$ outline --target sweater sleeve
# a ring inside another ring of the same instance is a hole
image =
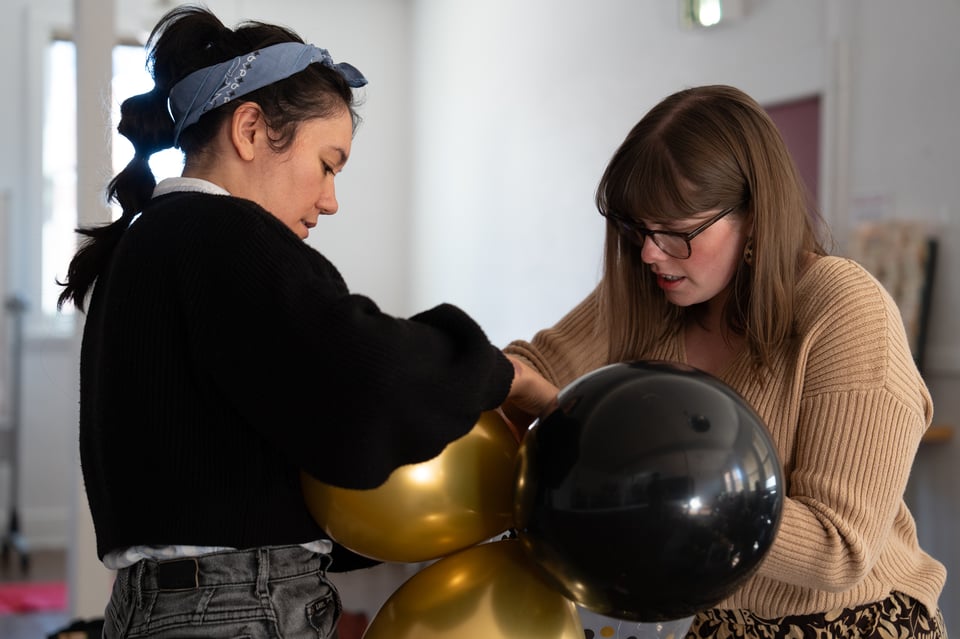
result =
[[[191,317],[189,341],[200,372],[198,382],[226,400],[240,417],[300,467],[323,481],[350,488],[369,488],[381,484],[395,468],[435,457],[451,441],[469,432],[483,411],[495,408],[505,399],[512,379],[512,366],[472,319],[455,306],[441,305],[406,320],[385,314],[367,297],[350,293],[333,265],[252,203],[246,210],[206,211],[188,237],[180,239],[175,260],[184,313]]]
[[[598,291],[594,290],[557,323],[552,327],[538,331],[530,342],[519,340],[511,342],[504,350],[523,359],[555,386],[562,388],[579,377],[608,363],[608,341],[605,328],[601,324],[599,308]]]
[[[930,396],[914,365],[897,308],[882,287],[862,269],[844,260],[835,260],[800,313],[802,389],[789,475],[788,495],[778,538],[759,573],[772,579],[817,591],[836,592],[858,589],[891,546],[891,539],[905,537],[893,529],[914,526],[902,500],[916,449],[933,413]]]

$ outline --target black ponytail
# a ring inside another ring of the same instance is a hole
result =
[[[131,142],[134,148],[134,157],[121,173],[114,177],[108,187],[108,199],[115,201],[121,206],[124,217],[131,217],[141,210],[143,205],[150,199],[156,181],[148,162],[153,153],[173,146],[174,123],[167,109],[167,94],[156,87],[151,92],[128,98],[121,106],[121,119],[117,130]]]
[[[196,7],[184,6],[170,11],[155,27],[148,40],[147,67],[156,84],[150,92],[128,98],[121,104],[121,118],[117,130],[133,144],[135,154],[126,167],[111,180],[107,188],[107,199],[120,205],[122,212],[120,219],[105,225],[77,228],[76,232],[85,238],[69,264],[63,290],[58,298],[58,308],[69,302],[83,312],[87,295],[100,274],[107,268],[114,250],[132,221],[151,197],[156,181],[148,162],[153,153],[173,146],[174,124],[167,103],[171,86],[188,73],[209,63],[203,59],[183,59],[197,56],[195,46],[185,46],[199,31],[203,41],[230,31],[212,13]],[[168,28],[172,34],[163,37]]]
[[[152,91],[129,98],[122,103],[118,131],[134,144],[134,156],[124,169],[113,178],[107,188],[108,200],[117,202],[121,207],[122,213],[119,219],[106,225],[78,228],[77,232],[86,238],[69,264],[66,281],[58,300],[58,308],[69,302],[82,311],[89,290],[101,272],[105,269],[116,246],[135,216],[151,198],[156,181],[149,164],[149,159],[155,152],[172,147],[174,124],[167,108],[167,92],[156,86]]]

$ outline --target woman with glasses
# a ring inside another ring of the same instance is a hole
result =
[[[454,306],[441,305],[407,319],[388,316],[368,298],[350,292],[334,265],[303,241],[317,224],[339,209],[333,182],[349,158],[356,120],[354,89],[367,83],[361,72],[282,27],[253,21],[229,29],[207,10],[187,5],[173,9],[156,26],[148,42],[154,89],[123,101],[119,130],[134,144],[134,159],[109,183],[108,194],[122,206],[122,217],[111,224],[80,230],[87,240],[72,260],[60,302],[87,308],[80,365],[80,461],[95,529],[98,555],[117,575],[105,616],[104,637],[334,637],[342,606],[326,570],[345,571],[373,563],[333,543],[310,515],[301,493],[301,470],[331,485],[357,489],[378,487],[398,466],[425,461],[474,427],[482,411],[494,409],[524,381],[474,321]],[[175,145],[184,152],[183,176],[156,182],[148,164],[152,152]]]
[[[852,260],[827,255],[798,174],[774,123],[753,99],[731,86],[705,86],[676,92],[657,105],[632,129],[607,166],[598,188],[596,201],[607,228],[604,272],[598,287],[554,326],[506,348],[554,386],[542,396],[541,406],[561,387],[603,365],[628,360],[667,360],[687,363],[715,375],[739,392],[764,419],[776,443],[785,473],[787,492],[779,535],[757,573],[738,591],[714,609],[698,613],[689,632],[692,637],[876,636],[882,629],[894,636],[945,637],[938,601],[945,579],[945,568],[920,549],[913,519],[903,497],[916,449],[933,415],[930,396],[911,355],[898,309],[879,283]],[[504,409],[516,424],[528,424],[536,416],[508,402]]]

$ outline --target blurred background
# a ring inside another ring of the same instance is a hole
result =
[[[369,79],[351,159],[338,181],[340,213],[322,221],[308,240],[339,267],[352,290],[369,295],[391,314],[409,315],[441,302],[457,303],[477,319],[500,346],[552,324],[593,288],[599,277],[604,226],[593,204],[594,189],[609,158],[634,123],[663,97],[686,86],[730,83],[750,93],[776,117],[841,252],[862,258],[897,296],[935,402],[937,433],[920,449],[908,493],[924,548],[947,565],[950,577],[941,602],[950,630],[960,633],[960,553],[954,541],[960,537],[960,453],[952,431],[960,422],[960,290],[955,283],[960,276],[960,0],[741,0],[734,2],[602,0],[278,0],[210,0],[206,3],[228,26],[249,18],[281,23],[361,69]],[[107,181],[133,154],[127,142],[113,135],[120,100],[152,87],[144,70],[143,42],[158,17],[180,2],[160,0],[5,0],[0,30],[3,88],[0,121],[6,124],[0,155],[0,412],[0,519],[6,534],[3,579],[16,580],[38,574],[38,557],[54,557],[51,570],[66,582],[66,617],[101,615],[111,577],[96,560],[77,459],[77,358],[81,317],[55,311],[56,285],[75,246],[74,226],[111,219],[103,194]],[[414,566],[388,566],[343,578],[346,606],[371,614]],[[180,173],[176,153],[155,158],[157,177]]]

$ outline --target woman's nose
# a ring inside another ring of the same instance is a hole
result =
[[[641,240],[641,258],[643,262],[648,264],[664,260],[669,257],[649,236],[643,236]]]
[[[335,192],[335,188],[332,184],[328,187],[324,187],[324,188],[317,203],[317,208],[321,215],[334,215],[338,210],[339,206]]]

